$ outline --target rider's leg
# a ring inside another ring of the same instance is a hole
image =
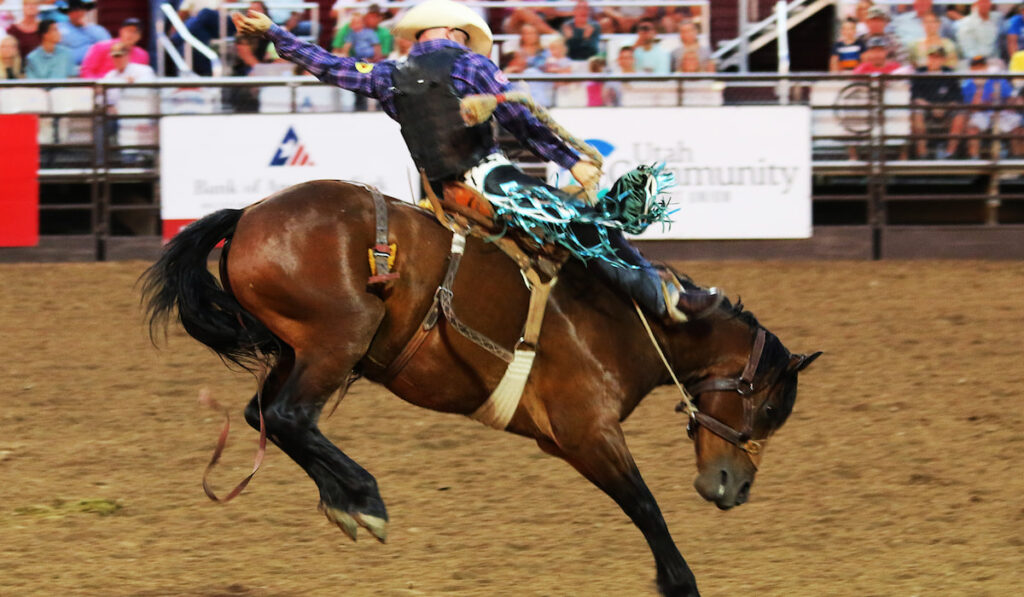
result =
[[[723,299],[717,288],[704,289],[692,284],[686,285],[680,282],[672,272],[656,268],[628,243],[621,231],[607,228],[607,236],[619,259],[637,267],[633,268],[617,267],[601,259],[590,260],[587,264],[608,282],[619,288],[650,313],[656,314],[670,323],[682,322],[701,317],[711,312]],[[524,187],[543,187],[560,199],[576,203],[581,212],[588,210],[578,199],[523,172],[513,165],[500,165],[488,171],[482,182],[478,182],[479,189],[487,193],[497,195],[503,194],[501,185],[513,181]],[[601,240],[596,227],[590,224],[573,225],[573,232],[584,245],[598,245]]]
[[[621,231],[607,228],[608,240],[613,247],[618,258],[635,267],[631,268],[618,267],[602,259],[589,260],[587,265],[608,281],[623,290],[643,308],[651,313],[656,314],[669,322],[683,322],[707,315],[722,301],[722,295],[717,288],[704,289],[695,285],[683,285],[670,270],[657,268],[644,258],[642,254],[629,243]],[[575,225],[573,231],[580,240],[587,244],[598,244],[598,233],[593,225]]]

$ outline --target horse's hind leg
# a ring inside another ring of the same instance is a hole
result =
[[[268,437],[308,473],[319,489],[321,510],[349,536],[355,540],[358,526],[362,525],[381,541],[385,541],[388,516],[374,477],[330,442],[319,430],[317,423],[324,405],[334,391],[345,382],[364,351],[351,350],[342,352],[318,349],[316,359],[298,353],[284,355],[268,376],[263,389],[263,411]],[[259,413],[255,396],[246,409],[246,419],[253,427],[259,428]]]
[[[586,430],[578,423],[560,428],[575,430],[564,434],[555,441],[538,438],[538,445],[546,452],[564,459],[614,500],[643,534],[656,560],[658,588],[663,595],[670,597],[689,597],[698,595],[695,578],[673,541],[658,505],[645,483],[628,449],[618,420],[610,420],[603,424],[595,422]]]

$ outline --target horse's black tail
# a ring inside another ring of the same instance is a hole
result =
[[[230,240],[243,210],[225,209],[211,214],[188,226],[172,239],[157,262],[142,275],[142,300],[148,315],[151,337],[155,337],[156,330],[165,326],[175,307],[180,321],[187,333],[216,352],[225,359],[251,370],[262,363],[267,363],[280,353],[282,343],[270,330],[245,310],[208,270],[208,256],[221,240]]]

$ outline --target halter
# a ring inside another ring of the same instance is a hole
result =
[[[710,377],[688,389],[690,395],[696,397],[703,393],[721,391],[734,391],[739,394],[743,402],[744,415],[742,428],[737,430],[714,417],[698,410],[687,395],[676,407],[676,412],[686,412],[690,418],[687,427],[688,436],[693,439],[700,425],[747,453],[753,457],[760,455],[765,438],[752,439],[754,420],[756,412],[753,397],[759,390],[754,384],[756,374],[766,343],[766,330],[759,327],[747,364],[739,377]],[[773,380],[763,386],[768,387]]]

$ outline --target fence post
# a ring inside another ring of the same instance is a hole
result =
[[[881,260],[883,252],[883,231],[885,227],[886,191],[885,162],[885,80],[878,75],[873,75],[869,82],[869,96],[872,100],[872,107],[869,113],[870,132],[868,157],[869,175],[868,187],[870,200],[868,217],[872,233],[872,259]]]

